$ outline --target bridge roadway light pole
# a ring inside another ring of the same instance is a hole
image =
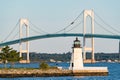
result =
[[[27,55],[27,59],[25,60],[21,60],[20,63],[30,63],[29,56],[29,41],[23,42],[20,40],[19,49],[20,47],[20,57],[22,57],[22,53],[26,53]],[[24,18],[20,19],[19,33],[19,37],[20,39],[23,38],[23,31],[22,31],[24,26],[25,28],[26,26],[26,37],[29,37],[29,21],[26,19],[22,19]],[[27,49],[23,50],[22,43],[25,43],[26,45],[25,49],[26,48]]]
[[[86,20],[87,16],[90,16],[92,21],[90,22],[92,23],[91,28],[91,34],[94,34],[94,14],[93,10],[84,10],[84,21],[83,34],[83,56],[84,62],[88,63],[86,62],[90,63],[88,62],[94,63],[95,62],[94,53],[94,38],[92,36],[91,41],[91,47],[87,47],[86,45],[86,41],[87,37],[85,36],[86,32]],[[91,51],[91,55],[92,57],[91,61],[87,60],[86,57],[86,51]]]

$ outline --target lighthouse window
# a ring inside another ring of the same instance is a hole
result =
[[[80,44],[80,42],[75,42],[75,44]]]

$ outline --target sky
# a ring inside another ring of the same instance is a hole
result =
[[[13,29],[15,27],[14,31],[11,36],[11,37],[6,40],[7,41],[11,40],[17,32],[17,37],[15,38],[16,40],[19,36],[19,24],[18,26],[19,20],[21,18],[26,18],[31,22],[30,27],[30,29],[36,29],[35,27],[36,26],[44,31],[48,33],[54,33],[64,28],[68,25],[84,10],[89,10],[93,9],[95,13],[96,14],[100,16],[105,22],[113,27],[113,28],[118,30],[119,32],[120,30],[120,7],[119,2],[120,4],[120,0],[0,0],[0,31],[0,40],[1,42],[5,40],[5,39]],[[75,39],[75,37],[71,37],[63,38],[65,37],[61,38],[56,38],[44,39],[32,41],[30,43],[30,51],[33,52],[38,52],[57,53],[62,53],[72,51],[72,48],[73,42]],[[108,52],[110,53],[114,52],[118,52],[119,44],[119,40],[107,39],[95,39],[95,52]],[[101,28],[96,24],[95,25],[95,33],[104,34],[111,34]],[[106,25],[102,22],[101,22],[99,18],[95,15],[95,19],[98,23],[103,25],[104,27],[108,29],[112,32],[118,35],[120,34],[120,33],[116,32],[109,28],[110,27]],[[40,32],[39,34],[34,32],[35,31],[30,30],[30,36],[39,35],[45,34],[44,33],[42,33],[42,31],[37,29],[37,33],[38,32]],[[83,24],[82,26],[82,23],[80,26],[76,28],[77,29],[72,31],[74,32],[78,32],[82,33]],[[10,46],[13,47],[15,49],[19,50],[19,46],[18,44]],[[88,31],[90,28],[89,24],[91,23],[87,19]],[[82,19],[83,21],[83,17],[81,16],[78,21],[79,23]],[[83,43],[82,38],[79,38],[81,42],[82,45]],[[88,46],[90,46],[90,41],[87,42]],[[35,26],[32,25],[33,23]],[[17,24],[17,26],[15,26],[16,24]],[[22,31],[25,32],[25,30]]]

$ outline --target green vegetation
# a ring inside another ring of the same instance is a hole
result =
[[[43,70],[48,69],[51,67],[47,64],[48,63],[43,62],[40,64],[40,69],[45,69]]]
[[[3,48],[2,49],[0,53],[0,59],[4,64],[4,68],[6,68],[6,63],[9,62],[11,63],[11,67],[14,67],[14,63],[20,60],[21,59],[23,58],[19,57],[19,51],[18,53],[15,49],[14,51],[13,48],[8,47],[10,46],[6,46]]]
[[[1,60],[4,64],[4,68],[6,68],[6,66],[8,54],[10,51],[9,47],[7,45],[4,49],[3,47],[0,54],[0,62]]]
[[[31,52],[30,55],[30,60],[33,61],[47,62],[50,62],[50,59],[52,59],[56,61],[67,62],[69,62],[71,57],[71,53],[70,52],[64,53],[58,53],[60,54],[56,53],[51,53],[53,54],[45,53],[39,53]],[[25,55],[25,57],[26,57],[26,56]]]
[[[43,62],[40,64],[40,69],[44,70],[51,69],[58,69],[58,68],[54,66],[54,67],[49,66],[47,63]]]
[[[11,52],[7,55],[9,56],[7,60],[9,60],[7,61],[11,63],[11,67],[14,67],[14,63],[21,60],[22,58],[19,57],[19,52],[18,52],[15,50],[11,50]]]
[[[48,62],[53,62],[51,61],[49,60],[51,59],[57,62],[59,61],[64,62],[69,62],[71,58],[71,54],[73,54],[71,52],[63,53],[41,53],[31,52],[30,55],[30,60],[32,61],[36,61],[43,62],[41,61]],[[108,61],[106,60],[112,60],[112,61],[116,60],[120,60],[120,53],[95,53],[95,60],[99,61],[104,60]],[[87,59],[91,59],[91,54],[92,53],[88,52],[86,54]]]

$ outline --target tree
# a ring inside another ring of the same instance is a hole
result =
[[[11,67],[14,67],[14,63],[21,60],[23,58],[19,57],[19,52],[18,52],[15,50],[11,50],[9,54],[8,55],[8,59],[7,57],[8,62],[12,63],[11,64]]]
[[[0,55],[0,59],[4,64],[5,69],[6,67],[6,63],[9,62],[11,63],[11,67],[13,67],[14,63],[20,60],[22,58],[20,57],[19,56],[19,51],[18,53],[15,49],[14,51],[13,48],[8,47],[10,46],[4,46],[6,47],[2,48]]]
[[[4,64],[4,68],[6,68],[7,58],[8,60],[8,55],[12,49],[13,48],[11,48],[8,46],[7,46],[3,48],[2,49],[0,53],[0,59]]]

